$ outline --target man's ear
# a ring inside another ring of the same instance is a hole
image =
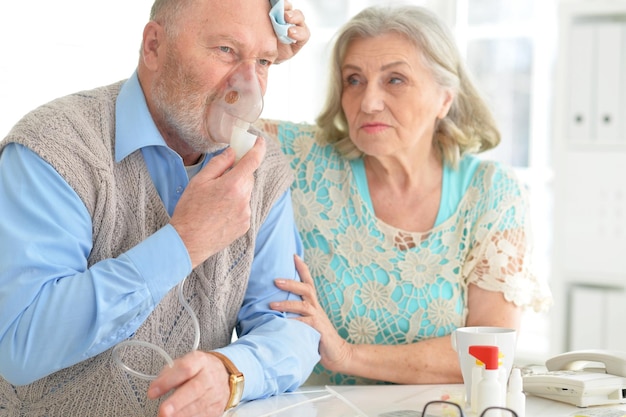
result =
[[[165,45],[165,33],[163,27],[156,22],[151,21],[146,24],[144,29],[141,49],[143,62],[146,67],[152,71],[157,71],[159,67],[159,59],[163,57],[160,56],[165,53],[164,49]]]

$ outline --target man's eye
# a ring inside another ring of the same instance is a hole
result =
[[[221,46],[219,47],[220,51],[221,51],[225,53],[229,53],[232,52],[232,48],[230,47],[225,46]]]
[[[269,66],[273,63],[269,60],[265,59],[259,59],[258,62],[260,65],[265,67],[268,66]]]

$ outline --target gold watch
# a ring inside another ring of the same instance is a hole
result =
[[[224,365],[229,374],[229,379],[230,395],[225,410],[230,409],[238,405],[242,397],[244,388],[244,376],[233,363],[233,362],[224,355],[215,351],[209,351],[208,353],[217,357]]]

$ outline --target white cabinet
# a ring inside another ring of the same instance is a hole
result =
[[[552,326],[552,349],[556,352],[575,349],[600,348],[626,350],[626,334],[621,323],[626,312],[626,0],[597,1],[563,1],[559,11],[559,53],[556,76],[553,161],[554,167],[554,207],[553,274],[551,282],[555,298]]]
[[[626,301],[624,288],[620,286],[584,284],[574,284],[570,284],[568,302],[569,306],[566,343],[566,350],[591,349],[605,349],[626,350],[626,340],[623,329],[623,319],[626,313]]]
[[[591,18],[583,17],[575,18],[570,21],[569,32],[563,39],[568,43],[564,47],[568,52],[566,59],[566,73],[561,73],[568,81],[566,93],[568,104],[565,132],[571,141],[582,143],[591,142],[612,143],[626,140],[626,125],[623,121],[625,96],[623,92],[626,81],[625,63],[626,51],[626,22],[619,17],[605,16],[596,16]]]
[[[626,106],[626,97],[623,93],[626,81],[626,62],[624,61],[626,44],[626,21],[620,19],[616,21],[600,21],[592,24],[595,31],[595,48],[598,56],[594,62],[597,68],[595,72],[597,97],[595,112],[591,115],[596,118],[592,122],[598,127],[591,135],[595,134],[595,139],[609,142],[620,141],[626,142],[626,126],[621,116],[626,114],[623,110]]]

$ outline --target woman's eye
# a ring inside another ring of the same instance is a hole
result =
[[[345,83],[348,85],[353,86],[358,85],[360,84],[360,80],[356,77],[354,76],[350,76],[345,79]]]
[[[398,77],[391,77],[389,81],[389,83],[393,85],[397,85],[403,83],[403,79],[402,79]]]

